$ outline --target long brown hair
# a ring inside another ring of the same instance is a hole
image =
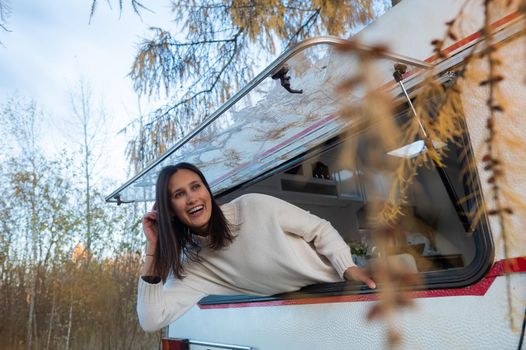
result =
[[[178,217],[173,214],[168,186],[170,179],[178,170],[185,169],[191,171],[197,174],[210,194],[212,204],[210,221],[209,221],[207,234],[210,242],[209,247],[215,250],[225,247],[232,241],[232,237],[228,223],[222,211],[213,196],[208,183],[200,170],[192,164],[184,162],[174,165],[164,167],[159,173],[156,185],[157,234],[158,234],[157,244],[155,256],[155,270],[161,277],[164,282],[171,271],[178,279],[184,277],[184,260],[187,259],[197,260],[200,247],[193,235],[194,234],[190,228],[180,221]]]

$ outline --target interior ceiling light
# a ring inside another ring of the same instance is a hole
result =
[[[427,148],[423,140],[417,140],[417,141],[401,147],[392,151],[386,153],[389,155],[402,158],[413,158],[423,152],[427,151]],[[446,145],[442,142],[434,140],[432,142],[435,149],[441,148]]]

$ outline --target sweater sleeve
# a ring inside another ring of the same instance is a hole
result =
[[[329,222],[285,201],[273,197],[265,196],[267,200],[278,217],[279,223],[284,231],[301,237],[306,241],[313,244],[317,252],[326,257],[331,263],[342,279],[345,271],[349,267],[356,266],[353,261],[350,249],[339,233],[335,230]]]
[[[152,284],[146,282],[140,277],[138,288],[137,312],[140,325],[146,331],[151,332],[156,331],[166,326],[180,317],[206,295],[207,293],[201,292],[186,285],[180,280],[173,278],[169,278],[163,286],[162,282]]]

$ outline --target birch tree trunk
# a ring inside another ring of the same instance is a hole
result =
[[[69,350],[70,340],[72,324],[72,305],[73,303],[71,301],[70,306],[69,313],[69,317],[67,333],[66,346],[66,350]]]
[[[53,327],[53,322],[56,304],[56,293],[54,292],[53,291],[52,306],[50,314],[48,331],[46,343],[46,350],[50,350],[49,349],[51,338]]]
[[[33,270],[32,275],[30,293],[30,302],[27,329],[27,349],[29,350],[33,349],[32,348],[33,337],[32,339],[33,332],[33,321],[35,301],[36,287],[36,274]]]

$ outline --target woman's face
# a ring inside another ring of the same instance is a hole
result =
[[[186,225],[196,233],[202,233],[207,232],[208,225],[211,217],[212,205],[211,196],[198,174],[186,169],[181,169],[171,176],[168,186],[169,195],[172,209],[175,215]]]

